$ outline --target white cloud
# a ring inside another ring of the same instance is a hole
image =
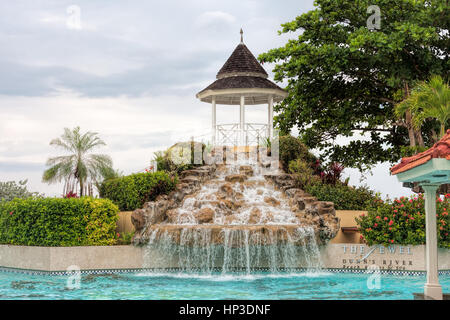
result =
[[[201,14],[196,20],[196,24],[201,27],[210,26],[208,25],[217,24],[233,24],[236,20],[236,18],[232,15],[228,13],[220,11],[209,11]]]
[[[59,196],[61,185],[48,186],[40,182],[46,159],[57,152],[49,146],[49,141],[61,134],[64,127],[81,126],[82,130],[98,131],[108,146],[100,151],[112,155],[116,169],[129,173],[140,170],[147,166],[155,151],[167,147],[183,138],[209,134],[211,106],[197,101],[195,94],[215,80],[215,75],[239,41],[239,29],[243,26],[245,42],[255,55],[281,45],[287,40],[287,36],[277,36],[281,23],[293,20],[297,15],[312,8],[313,1],[285,0],[282,5],[270,0],[235,0],[216,2],[204,0],[180,1],[158,1],[136,0],[132,3],[79,0],[74,3],[70,0],[50,1],[31,2],[11,1],[0,2],[0,45],[2,52],[0,59],[0,165],[0,181],[29,178],[29,185],[34,190]],[[406,191],[389,176],[386,166],[381,166],[367,182],[377,190],[393,193]],[[73,4],[80,6],[82,31],[67,29],[67,7]],[[236,122],[239,115],[238,107],[219,106],[217,115],[218,123]],[[253,122],[266,122],[266,106],[247,108],[247,120]],[[358,173],[348,169],[352,184],[358,183]],[[266,71],[271,72],[271,65],[265,65]]]

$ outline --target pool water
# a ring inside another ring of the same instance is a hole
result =
[[[402,276],[380,275],[379,287],[376,281],[370,281],[374,275],[367,274],[335,273],[288,273],[280,274],[258,273],[248,275],[230,274],[196,275],[169,273],[125,273],[105,275],[82,275],[77,289],[77,282],[68,276],[32,275],[18,273],[0,272],[0,299],[131,299],[135,300],[184,299],[194,300],[201,299],[209,300],[222,299],[371,299],[413,299],[413,292],[423,292],[425,276]],[[450,291],[450,275],[440,275],[440,281],[444,292]]]

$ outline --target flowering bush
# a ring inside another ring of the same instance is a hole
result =
[[[380,199],[375,199],[371,206],[367,215],[362,215],[356,219],[360,232],[368,245],[377,244],[387,245],[391,244],[414,245],[425,244],[426,237],[425,222],[424,196],[420,193],[418,196],[409,198],[407,197],[402,197],[391,202],[384,202]],[[449,226],[450,220],[448,213],[450,210],[450,194],[446,194],[443,200],[437,196],[436,205],[436,211],[438,243],[440,247],[450,248],[449,234],[450,228]]]
[[[68,193],[63,196],[63,198],[67,199],[70,198],[78,198],[78,197],[77,193],[72,192],[74,191],[69,191]]]

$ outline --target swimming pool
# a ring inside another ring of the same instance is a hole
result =
[[[367,281],[371,274],[337,273],[320,272],[316,273],[289,273],[271,274],[262,272],[248,275],[230,274],[195,275],[172,273],[125,273],[97,275],[82,275],[77,289],[77,282],[69,281],[75,288],[71,289],[67,288],[69,276],[65,275],[56,276],[5,272],[0,272],[0,299],[10,299],[14,300],[27,299],[115,299],[152,300],[167,299],[171,300],[184,299],[192,300],[203,299],[207,300],[226,299],[247,299],[251,300],[266,299],[407,299],[413,299],[413,292],[423,292],[425,276],[397,276],[380,274],[380,286],[374,281]],[[448,292],[450,288],[450,275],[440,275],[440,281],[444,292]]]

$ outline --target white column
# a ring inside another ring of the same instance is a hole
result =
[[[439,186],[437,185],[421,185],[425,191],[425,202],[426,224],[426,264],[427,276],[426,283],[424,287],[424,295],[436,300],[442,300],[443,297],[442,292],[442,288],[439,284],[438,273],[438,260],[436,214],[436,192]]]
[[[212,141],[213,147],[216,143],[216,99],[214,95],[212,98]]]
[[[268,103],[268,136],[271,140],[273,133],[273,96],[269,96]]]
[[[245,135],[244,131],[245,127],[245,97],[242,95],[240,98],[240,136],[241,134],[240,141],[241,145],[244,145],[245,143]]]

